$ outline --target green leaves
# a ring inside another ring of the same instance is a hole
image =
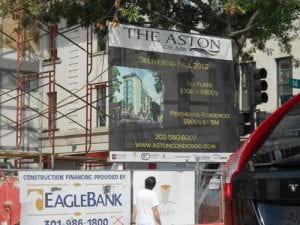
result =
[[[129,6],[125,8],[121,8],[119,9],[120,15],[123,19],[128,21],[130,23],[137,23],[140,19],[141,21],[140,8],[133,5],[129,5]]]
[[[145,24],[166,29],[174,29],[186,32],[198,32],[202,34],[221,36],[231,38],[237,43],[235,52],[242,55],[244,45],[249,39],[255,48],[269,52],[265,47],[265,42],[271,38],[276,38],[280,43],[283,51],[290,52],[290,47],[289,43],[293,38],[294,33],[299,30],[299,24],[294,22],[299,18],[300,6],[300,0],[211,0],[207,1],[201,0],[191,0],[187,1],[181,0],[168,0],[160,1],[154,0],[122,1],[100,0],[89,0],[81,1],[73,0],[53,1],[52,5],[48,1],[30,0],[24,1],[25,10],[30,16],[24,16],[23,21],[24,27],[33,27],[34,24],[38,25],[33,18],[37,18],[45,24],[49,22],[54,22],[64,18],[68,26],[80,25],[84,27],[95,25],[97,29],[108,21],[114,21],[116,24],[121,23]],[[0,3],[0,8],[2,16],[6,16],[10,14],[13,18],[17,18],[17,6],[15,0],[2,0]]]

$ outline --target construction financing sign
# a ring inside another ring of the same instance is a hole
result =
[[[99,171],[95,172],[89,171],[21,171],[19,174],[20,190],[21,212],[21,225],[30,225],[34,224],[45,225],[122,225],[130,223],[131,193],[130,172],[118,171]]]
[[[234,105],[234,78],[231,40],[214,37],[125,25],[114,27],[110,26],[109,37],[109,70],[111,86],[110,91],[111,100],[110,104],[109,139],[110,161],[183,162],[187,161],[214,162],[225,162],[232,151],[238,147],[237,120]]]

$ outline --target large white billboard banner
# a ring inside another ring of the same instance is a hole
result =
[[[110,35],[109,42],[109,47],[117,47],[156,52],[174,54],[190,56],[211,58],[215,59],[232,60],[232,49],[231,40],[223,38],[193,34],[184,33],[165,30],[161,30],[144,27],[139,27],[121,24],[117,27],[108,26]]]
[[[155,187],[153,190],[156,192],[160,202],[159,209],[161,219],[163,224],[171,224],[175,225],[190,224],[195,224],[195,171],[185,171],[181,172],[175,171],[135,171],[133,174],[133,197],[138,190],[144,188],[144,183],[145,179],[149,176],[154,176],[157,182]]]
[[[131,194],[130,187],[131,183],[130,172],[124,171],[19,171],[20,191],[21,213],[21,225],[30,225],[34,224],[43,225],[120,225],[129,224],[130,218],[130,206]]]

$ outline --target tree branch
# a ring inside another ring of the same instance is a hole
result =
[[[205,3],[201,0],[189,0],[192,2],[196,5],[202,10],[203,14],[207,16],[212,18],[215,22],[223,26],[229,25],[228,24],[228,22],[224,19],[223,19],[215,13],[209,5]]]
[[[173,19],[164,15],[162,15],[158,12],[153,12],[154,15],[158,17],[162,18],[173,24],[177,25],[177,26],[186,28],[187,26],[187,24],[184,24]],[[189,29],[192,30],[196,31],[200,33],[202,32],[202,29],[192,26],[191,26],[187,28],[191,28]]]
[[[260,13],[258,9],[251,17],[248,22],[246,26],[242,29],[232,32],[227,36],[231,38],[235,37],[240,36],[248,32],[257,27],[263,23],[263,21],[259,21],[259,22],[256,21]]]

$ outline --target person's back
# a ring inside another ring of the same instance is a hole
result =
[[[157,206],[159,205],[159,201],[158,203],[155,192],[151,191],[153,190],[145,189],[141,189],[136,195],[136,202],[134,203],[138,212],[137,217],[138,224],[146,224],[151,223],[154,221],[155,223],[155,219],[153,213],[152,208]]]
[[[158,224],[161,225],[160,217],[159,215],[158,208],[159,202],[155,192],[151,190],[155,187],[156,181],[154,177],[148,177],[145,181],[145,189],[142,189],[137,192],[134,199],[133,205],[132,222],[135,223],[135,222],[139,225],[154,225]]]

